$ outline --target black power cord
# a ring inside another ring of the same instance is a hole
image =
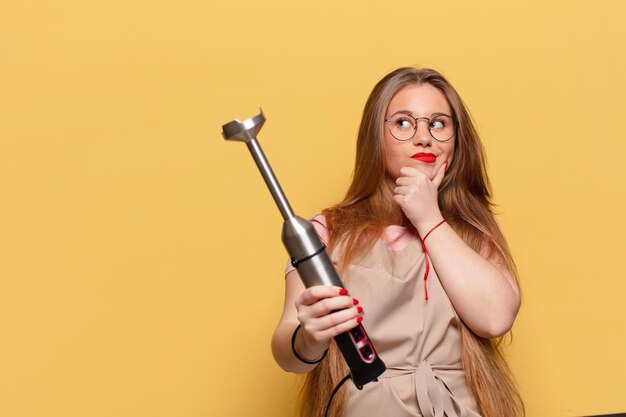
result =
[[[333,399],[339,389],[344,383],[350,379],[350,374],[348,374],[340,381],[334,389],[329,399],[324,415],[326,417],[328,417],[328,413]]]

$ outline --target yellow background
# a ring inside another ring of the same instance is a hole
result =
[[[294,1],[0,1],[0,415],[4,417],[42,416],[291,416],[298,379],[280,370],[271,357],[269,341],[282,306],[285,253],[280,240],[281,218],[245,146],[221,140],[221,125],[235,118],[249,118],[263,105],[268,121],[258,137],[296,213],[306,217],[339,200],[347,187],[353,163],[355,134],[365,99],[376,81],[395,67],[412,64],[437,68],[453,82],[470,107],[486,145],[499,216],[519,266],[525,299],[508,353],[531,417],[575,416],[626,411],[626,286],[623,273],[626,200],[625,169],[626,3],[621,1],[432,2]]]

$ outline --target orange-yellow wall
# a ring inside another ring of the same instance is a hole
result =
[[[297,379],[280,371],[270,355],[269,340],[282,306],[284,253],[280,240],[280,217],[244,145],[222,141],[220,125],[232,119],[253,116],[262,105],[269,120],[258,137],[295,210],[306,217],[339,200],[347,186],[353,164],[354,138],[364,101],[374,83],[394,67],[411,64],[436,67],[449,77],[469,105],[485,141],[500,219],[520,268],[525,300],[509,355],[531,417],[561,417],[626,411],[626,286],[623,272],[626,200],[625,169],[626,5],[623,1],[511,2],[225,1],[0,1],[0,411],[2,417],[291,416]]]

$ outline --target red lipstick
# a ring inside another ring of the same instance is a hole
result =
[[[422,162],[429,163],[433,163],[436,161],[436,157],[434,154],[430,153],[425,153],[421,152],[415,154],[410,157],[413,159],[415,159]]]

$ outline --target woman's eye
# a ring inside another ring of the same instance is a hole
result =
[[[441,129],[445,127],[445,122],[442,120],[432,120],[430,124],[430,127],[434,129]]]
[[[413,127],[411,122],[407,119],[398,119],[396,122],[396,126],[402,129],[407,130],[412,129]]]

